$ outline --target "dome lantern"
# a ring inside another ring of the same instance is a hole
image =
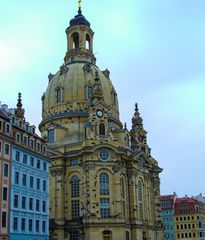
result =
[[[65,64],[67,64],[75,62],[87,62],[95,64],[96,63],[96,59],[93,53],[93,37],[94,33],[90,27],[90,24],[88,20],[83,16],[80,4],[79,5],[78,14],[72,19],[70,21],[70,26],[66,29],[67,41],[67,52],[65,58],[64,57]]]

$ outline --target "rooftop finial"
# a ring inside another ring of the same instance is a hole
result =
[[[139,111],[138,106],[137,102],[136,104],[135,102],[135,112],[138,112]]]
[[[18,95],[18,98],[17,107],[22,107],[22,103],[21,94],[19,91]]]
[[[79,11],[77,12],[81,13],[81,0],[78,0],[78,7]]]
[[[18,96],[18,101],[16,106],[18,107],[15,109],[15,113],[16,117],[21,118],[25,119],[24,118],[24,109],[22,107],[22,103],[21,94],[19,91]]]

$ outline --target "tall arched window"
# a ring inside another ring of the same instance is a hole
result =
[[[129,231],[126,231],[126,240],[130,240],[130,235]]]
[[[61,88],[57,88],[56,91],[56,101],[57,103],[62,101],[62,89]]]
[[[75,49],[79,48],[79,35],[76,31],[74,34],[73,32],[72,38],[73,44],[72,48]]]
[[[124,217],[126,215],[126,211],[125,198],[125,189],[124,180],[122,177],[120,180],[121,189],[122,203],[123,211]]]
[[[142,201],[142,185],[141,181],[138,181],[138,200],[141,201]]]
[[[99,177],[100,187],[100,195],[104,195],[100,197],[100,206],[101,218],[109,218],[110,216],[110,206],[109,189],[109,177],[107,173],[101,173]]]
[[[93,87],[92,86],[88,86],[87,91],[87,97],[89,101],[91,101],[93,96]]]
[[[101,173],[100,176],[100,195],[109,195],[109,177],[107,173]]]
[[[90,37],[87,33],[86,36],[86,49],[90,50],[91,49],[90,42]]]
[[[138,194],[137,192],[138,200],[138,212],[140,220],[143,220],[144,216],[144,212],[143,199],[143,194],[142,183],[139,179],[138,184]]]
[[[71,197],[79,197],[79,182],[80,180],[78,176],[73,176],[71,180]]]
[[[79,198],[80,194],[79,187],[80,189],[80,180],[78,176],[73,176],[71,180],[71,211],[72,219],[74,220],[79,219],[80,215],[80,202]]]
[[[100,123],[99,126],[99,135],[105,135],[105,127],[104,123]]]
[[[143,240],[147,240],[147,235],[145,231],[144,230],[142,236],[143,234]]]

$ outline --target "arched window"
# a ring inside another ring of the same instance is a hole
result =
[[[104,123],[100,123],[99,126],[99,135],[105,135],[105,127]]]
[[[100,195],[109,195],[109,177],[107,173],[101,173],[100,176]]]
[[[88,86],[87,91],[87,97],[89,101],[91,101],[93,96],[93,87],[92,86]]]
[[[79,184],[80,180],[78,176],[73,176],[71,180],[71,197],[79,197]]]
[[[103,240],[111,240],[112,238],[112,232],[108,230],[104,230],[106,231],[103,231]]]
[[[144,212],[143,199],[143,194],[142,183],[139,179],[138,184],[138,194],[137,192],[138,200],[138,212],[140,220],[143,220],[144,216]]]
[[[49,129],[48,132],[48,142],[51,142],[49,143],[54,142],[54,129]]]
[[[62,89],[61,88],[57,88],[56,91],[56,101],[57,103],[62,101]]]
[[[142,185],[141,181],[138,181],[138,200],[141,201],[142,201]]]
[[[145,231],[143,231],[143,240],[147,240],[147,235]]]
[[[87,33],[86,36],[86,49],[90,50],[91,49],[90,42],[90,37]]]
[[[76,31],[74,34],[73,32],[72,38],[73,44],[72,48],[75,49],[79,48],[79,35]]]
[[[129,231],[126,231],[126,240],[130,240],[130,235]]]
[[[80,194],[80,180],[78,176],[73,176],[71,180],[71,199],[72,197],[71,204],[71,215],[73,220],[79,219],[80,215],[80,202],[79,198]],[[74,237],[73,239],[75,239]],[[77,237],[76,239],[78,239]]]
[[[122,203],[123,212],[124,216],[126,215],[126,211],[125,196],[125,189],[124,180],[122,177],[120,180],[121,189]]]

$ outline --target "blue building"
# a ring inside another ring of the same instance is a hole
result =
[[[21,96],[19,96],[16,112],[12,117],[13,124],[12,129],[13,142],[11,166],[10,211],[10,240],[45,240],[49,239],[49,203],[48,199],[49,179],[49,161],[47,157],[45,141],[38,136],[35,132],[35,127],[30,125],[25,120],[21,102]]]
[[[175,227],[174,220],[174,204],[177,196],[175,195],[177,194],[172,194],[174,195],[165,195],[161,196],[161,214],[164,226],[164,234],[165,240],[175,240]]]

